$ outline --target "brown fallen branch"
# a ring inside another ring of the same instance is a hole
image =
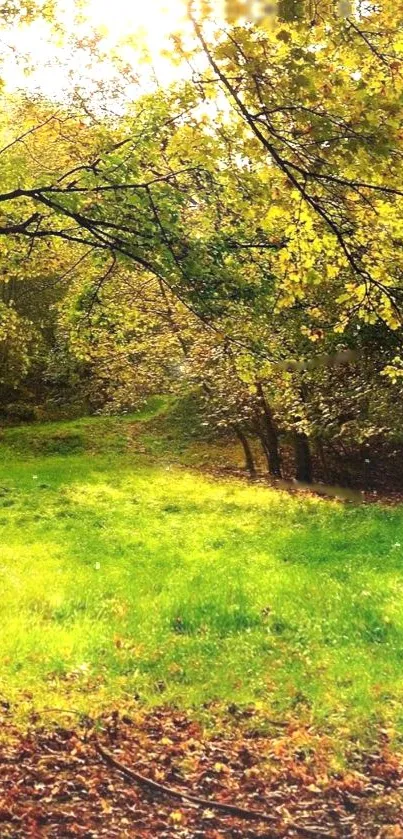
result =
[[[274,817],[259,811],[202,798],[186,792],[169,787],[146,777],[117,760],[114,756],[96,741],[94,745],[96,751],[107,763],[117,769],[128,779],[159,794],[180,800],[185,804],[191,804],[238,818],[263,822],[271,825],[273,830]],[[286,826],[303,835],[313,837],[323,837],[323,839],[334,839],[335,834],[316,826],[305,826],[289,821]],[[280,835],[277,830],[271,834],[273,839],[279,839]]]

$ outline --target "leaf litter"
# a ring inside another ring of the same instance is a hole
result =
[[[135,710],[130,716],[115,711],[95,721],[83,717],[65,725],[45,725],[36,718],[23,730],[12,724],[10,711],[3,716],[0,749],[0,839],[72,838],[76,837],[118,839],[289,839],[306,836],[340,839],[403,839],[403,760],[392,748],[387,732],[381,729],[376,746],[369,751],[352,746],[348,761],[337,769],[332,764],[332,746],[329,738],[296,721],[272,726],[265,732],[254,726],[252,710],[246,721],[230,712],[208,733],[200,723],[179,710],[160,707],[147,713]]]

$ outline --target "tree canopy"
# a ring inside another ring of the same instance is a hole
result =
[[[392,407],[402,396],[403,207],[401,134],[402,78],[402,14],[388,2],[348,9],[322,0],[318,4],[280,3],[276,14],[256,21],[242,19],[236,5],[229,8],[227,23],[213,20],[208,9],[187,8],[192,37],[177,34],[172,47],[186,71],[182,82],[132,95],[132,74],[119,67],[118,109],[110,109],[110,79],[84,97],[81,89],[61,102],[4,90],[1,126],[0,247],[2,277],[1,341],[7,387],[17,387],[41,357],[42,369],[85,378],[91,370],[93,406],[125,407],[154,389],[199,388],[209,424],[260,437],[272,472],[280,474],[279,433],[293,437],[306,466],[300,473],[310,479],[309,440],[337,439],[343,433],[358,442],[370,435],[398,435],[398,421]],[[3,15],[36,14],[38,5],[10,4]]]

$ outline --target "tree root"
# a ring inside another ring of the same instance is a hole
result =
[[[166,786],[146,777],[125,765],[118,760],[97,741],[94,744],[95,749],[105,762],[117,769],[128,779],[159,794],[180,800],[185,804],[191,804],[238,818],[263,822],[271,825],[273,830],[272,839],[280,839],[281,834],[273,827],[274,817],[262,812],[199,797],[187,792]],[[302,835],[310,837],[323,837],[323,839],[335,839],[335,834],[318,826],[304,826],[291,821],[287,823],[287,827],[298,832]]]

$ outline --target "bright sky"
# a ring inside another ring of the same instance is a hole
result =
[[[95,33],[100,37],[100,50],[110,56],[117,54],[133,71],[141,76],[141,88],[146,88],[152,66],[160,83],[166,84],[189,72],[185,65],[175,66],[163,52],[172,50],[170,35],[175,32],[191,33],[191,27],[186,15],[187,0],[56,0],[58,9],[57,18],[68,38],[85,39]],[[44,20],[38,19],[33,23],[20,26],[0,27],[0,46],[1,74],[9,89],[21,88],[32,91],[37,90],[50,97],[59,95],[78,83],[91,92],[91,82],[102,81],[112,77],[112,64],[109,57],[101,64],[90,57],[89,49],[84,47],[75,51],[58,37],[51,25]],[[215,18],[223,20],[225,0],[211,0]],[[352,0],[338,0],[339,12],[344,15],[351,10]],[[250,10],[261,5],[262,0],[239,0]],[[145,48],[148,52],[151,62],[147,68],[140,58]],[[21,55],[25,57],[29,66],[29,73],[25,73],[21,61]]]
[[[173,49],[168,37],[174,32],[186,32],[189,26],[186,20],[186,0],[85,0],[82,18],[78,18],[78,0],[59,0],[58,18],[65,32],[76,39],[84,39],[96,32],[100,37],[100,49],[109,55],[115,53],[134,70],[145,76],[149,73],[139,60],[140,53],[146,48],[150,56],[152,66],[162,84],[171,81],[184,72],[171,64],[168,57],[163,55],[164,50]],[[110,71],[107,61],[100,65],[90,61],[88,50],[84,48],[73,54],[70,47],[56,36],[49,23],[40,19],[32,23],[4,28],[0,32],[0,47],[4,63],[1,73],[9,89],[22,88],[32,90],[38,89],[46,95],[53,96],[70,88],[72,84],[86,79],[101,80],[107,78]],[[25,73],[20,60],[21,54],[26,57],[29,67],[29,74]]]

